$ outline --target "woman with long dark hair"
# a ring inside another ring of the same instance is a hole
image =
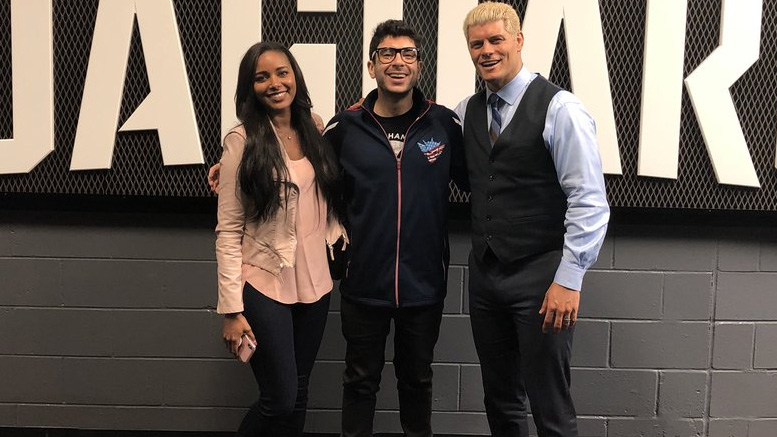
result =
[[[227,134],[224,140],[219,179],[218,221],[216,247],[219,289],[218,312],[224,315],[223,338],[229,351],[237,356],[241,342],[251,340],[257,343],[256,352],[249,361],[259,388],[259,398],[243,419],[238,434],[248,436],[301,436],[304,424],[307,401],[308,380],[323,335],[333,283],[328,268],[327,247],[346,234],[333,213],[337,179],[337,165],[332,151],[322,138],[311,115],[311,100],[299,65],[286,47],[272,42],[261,42],[249,48],[240,64],[235,98],[237,116],[241,123]]]

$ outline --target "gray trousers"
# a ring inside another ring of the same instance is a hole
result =
[[[574,329],[544,334],[541,329],[543,318],[539,313],[546,292],[552,281],[561,258],[560,250],[527,257],[509,264],[500,263],[489,248],[481,261],[470,253],[469,266],[469,302],[471,322],[476,349],[480,360],[488,422],[493,436],[529,437],[528,403],[540,437],[577,437],[576,414],[570,392],[570,362]]]

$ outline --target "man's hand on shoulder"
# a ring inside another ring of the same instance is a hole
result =
[[[363,97],[359,99],[359,100],[348,107],[348,110],[353,110],[361,108],[362,105],[365,99]]]
[[[216,163],[209,169],[208,174],[208,183],[211,189],[214,193],[218,194],[220,188],[219,184],[219,180],[221,164],[220,163]]]
[[[545,316],[542,327],[542,331],[546,333],[552,330],[553,334],[571,328],[576,323],[578,312],[580,297],[580,291],[567,288],[559,284],[554,281],[547,291],[541,308],[539,313]]]
[[[325,127],[322,117],[318,114],[314,112],[311,112],[311,116],[317,129],[320,134],[323,134]]]

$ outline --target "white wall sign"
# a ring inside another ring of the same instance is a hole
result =
[[[165,165],[202,164],[203,157],[172,0],[100,0],[70,169],[110,169],[117,130],[157,130]],[[762,0],[723,0],[720,45],[685,81],[719,183],[757,187],[759,183],[728,88],[759,58]],[[526,13],[523,57],[530,69],[548,75],[558,36],[558,25],[565,25],[572,88],[595,116],[605,173],[622,173],[598,0],[529,0]],[[28,173],[54,149],[52,17],[52,0],[11,0],[14,138],[0,140],[0,174]],[[648,0],[639,144],[639,176],[677,178],[683,57],[686,26],[687,0]],[[262,37],[262,0],[221,0],[222,21],[221,96],[221,135],[235,125],[234,96],[238,62],[247,48]],[[439,6],[437,93],[439,102],[451,106],[474,90],[474,73],[461,29],[464,15],[478,0],[447,0]],[[316,111],[327,120],[335,112],[336,46],[332,44],[295,44],[291,48],[304,68]],[[142,39],[151,93],[124,125],[117,129],[133,23],[136,18]],[[375,86],[366,72],[368,44],[375,25],[388,18],[402,18],[402,0],[364,0],[362,64],[347,66],[363,70],[362,90],[366,93]],[[336,1],[297,1],[297,13],[337,13]]]

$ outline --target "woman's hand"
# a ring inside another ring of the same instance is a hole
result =
[[[252,341],[256,342],[256,340],[249,324],[242,313],[235,313],[237,314],[225,316],[223,326],[223,338],[226,346],[229,352],[236,356],[238,352],[238,348],[241,342],[241,338],[245,333]]]

